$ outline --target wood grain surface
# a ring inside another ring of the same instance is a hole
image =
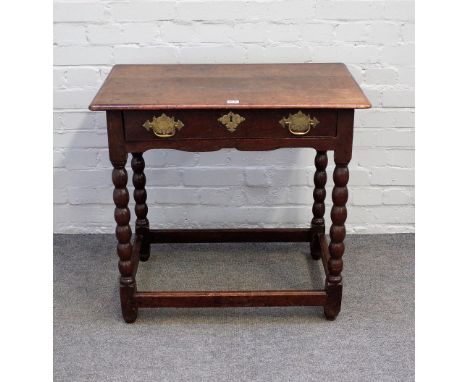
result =
[[[116,110],[200,109],[297,108],[317,108],[350,109],[369,108],[371,104],[361,90],[344,64],[335,63],[331,64],[227,64],[205,65],[115,65],[89,107],[92,111]]]

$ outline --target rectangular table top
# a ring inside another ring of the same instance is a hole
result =
[[[240,109],[315,108],[352,109],[369,108],[371,104],[353,78],[344,64],[336,63],[322,64],[309,63],[305,64],[232,64],[128,65],[115,65],[89,107],[92,111],[116,110],[198,109]]]

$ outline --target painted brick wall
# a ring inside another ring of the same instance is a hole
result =
[[[374,105],[374,109],[356,112],[355,150],[351,168],[348,231],[360,233],[413,232],[414,228],[414,1],[343,1],[315,0],[225,1],[179,0],[175,1],[55,1],[54,6],[54,226],[55,232],[114,232],[111,168],[108,158],[104,113],[89,113],[87,106],[113,64],[132,63],[257,63],[280,62],[345,62]],[[270,227],[307,225],[311,218],[314,151],[310,149],[283,149],[264,153],[227,150],[211,153],[186,153],[168,150],[146,153],[150,220],[153,227]]]

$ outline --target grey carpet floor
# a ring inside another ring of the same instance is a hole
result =
[[[140,309],[136,324],[125,324],[121,318],[118,296],[118,276],[114,237],[110,235],[54,235],[54,381],[270,381],[373,382],[414,380],[414,235],[393,235],[347,236],[346,245],[342,312],[334,322],[325,321],[321,307],[197,309]],[[307,243],[247,244],[195,244],[153,245],[151,259],[146,263],[141,263],[137,277],[139,289],[276,289],[321,287],[323,277],[321,263],[310,260]]]

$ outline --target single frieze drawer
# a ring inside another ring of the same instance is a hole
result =
[[[337,110],[315,109],[272,109],[264,110],[234,109],[220,110],[165,110],[143,111],[124,111],[124,121],[126,140],[130,142],[139,141],[182,139],[220,139],[243,138],[304,138],[325,136],[330,137],[336,136]]]

